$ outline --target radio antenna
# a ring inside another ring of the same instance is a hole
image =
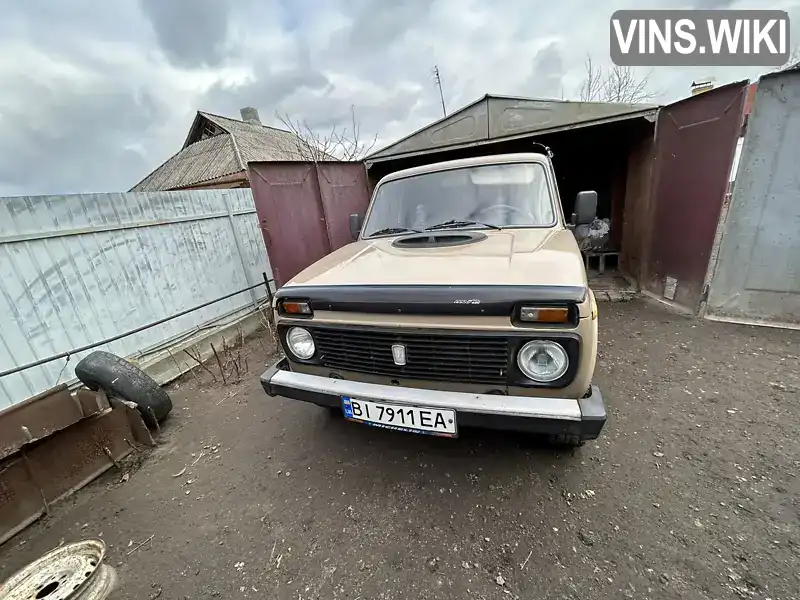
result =
[[[434,65],[433,72],[434,80],[439,90],[441,103],[444,117],[448,116],[447,115],[441,80],[440,73],[437,65]]]

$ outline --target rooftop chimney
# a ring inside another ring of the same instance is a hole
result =
[[[693,81],[691,85],[691,95],[694,96],[714,89],[714,78],[708,78],[697,81]]]
[[[240,113],[242,118],[245,122],[261,124],[258,112],[255,108],[251,107],[245,107],[240,109]]]

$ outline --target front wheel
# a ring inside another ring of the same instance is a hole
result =
[[[339,406],[326,406],[325,409],[328,413],[331,419],[342,419],[344,415],[342,408]]]
[[[565,448],[575,448],[583,446],[586,441],[579,436],[574,434],[564,434],[557,434],[548,436],[548,442],[555,447]]]

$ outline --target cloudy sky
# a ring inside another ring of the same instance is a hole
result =
[[[448,111],[468,103],[487,92],[512,95],[576,98],[583,77],[585,56],[608,65],[608,21],[613,10],[624,8],[783,8],[800,23],[800,0],[780,0],[731,3],[724,0],[690,0],[693,4],[668,3],[663,0],[600,2],[593,0],[209,0],[27,0],[0,0],[0,126],[0,196],[126,190],[180,148],[196,109],[237,117],[242,106],[255,105],[265,123],[276,124],[275,111],[305,120],[322,131],[346,120],[354,104],[366,136],[378,135],[384,145],[441,116],[439,98],[430,71],[435,63],[440,69]],[[693,79],[714,76],[718,84],[759,76],[760,68],[679,69],[662,67],[652,70],[651,83],[663,104],[686,95]]]

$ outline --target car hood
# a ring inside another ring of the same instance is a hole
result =
[[[515,229],[517,230],[483,231],[487,238],[468,244],[448,247],[404,248],[393,246],[396,236],[354,242],[333,252],[295,276],[286,286],[385,285],[516,285],[587,286],[584,265],[572,232],[564,229]]]

